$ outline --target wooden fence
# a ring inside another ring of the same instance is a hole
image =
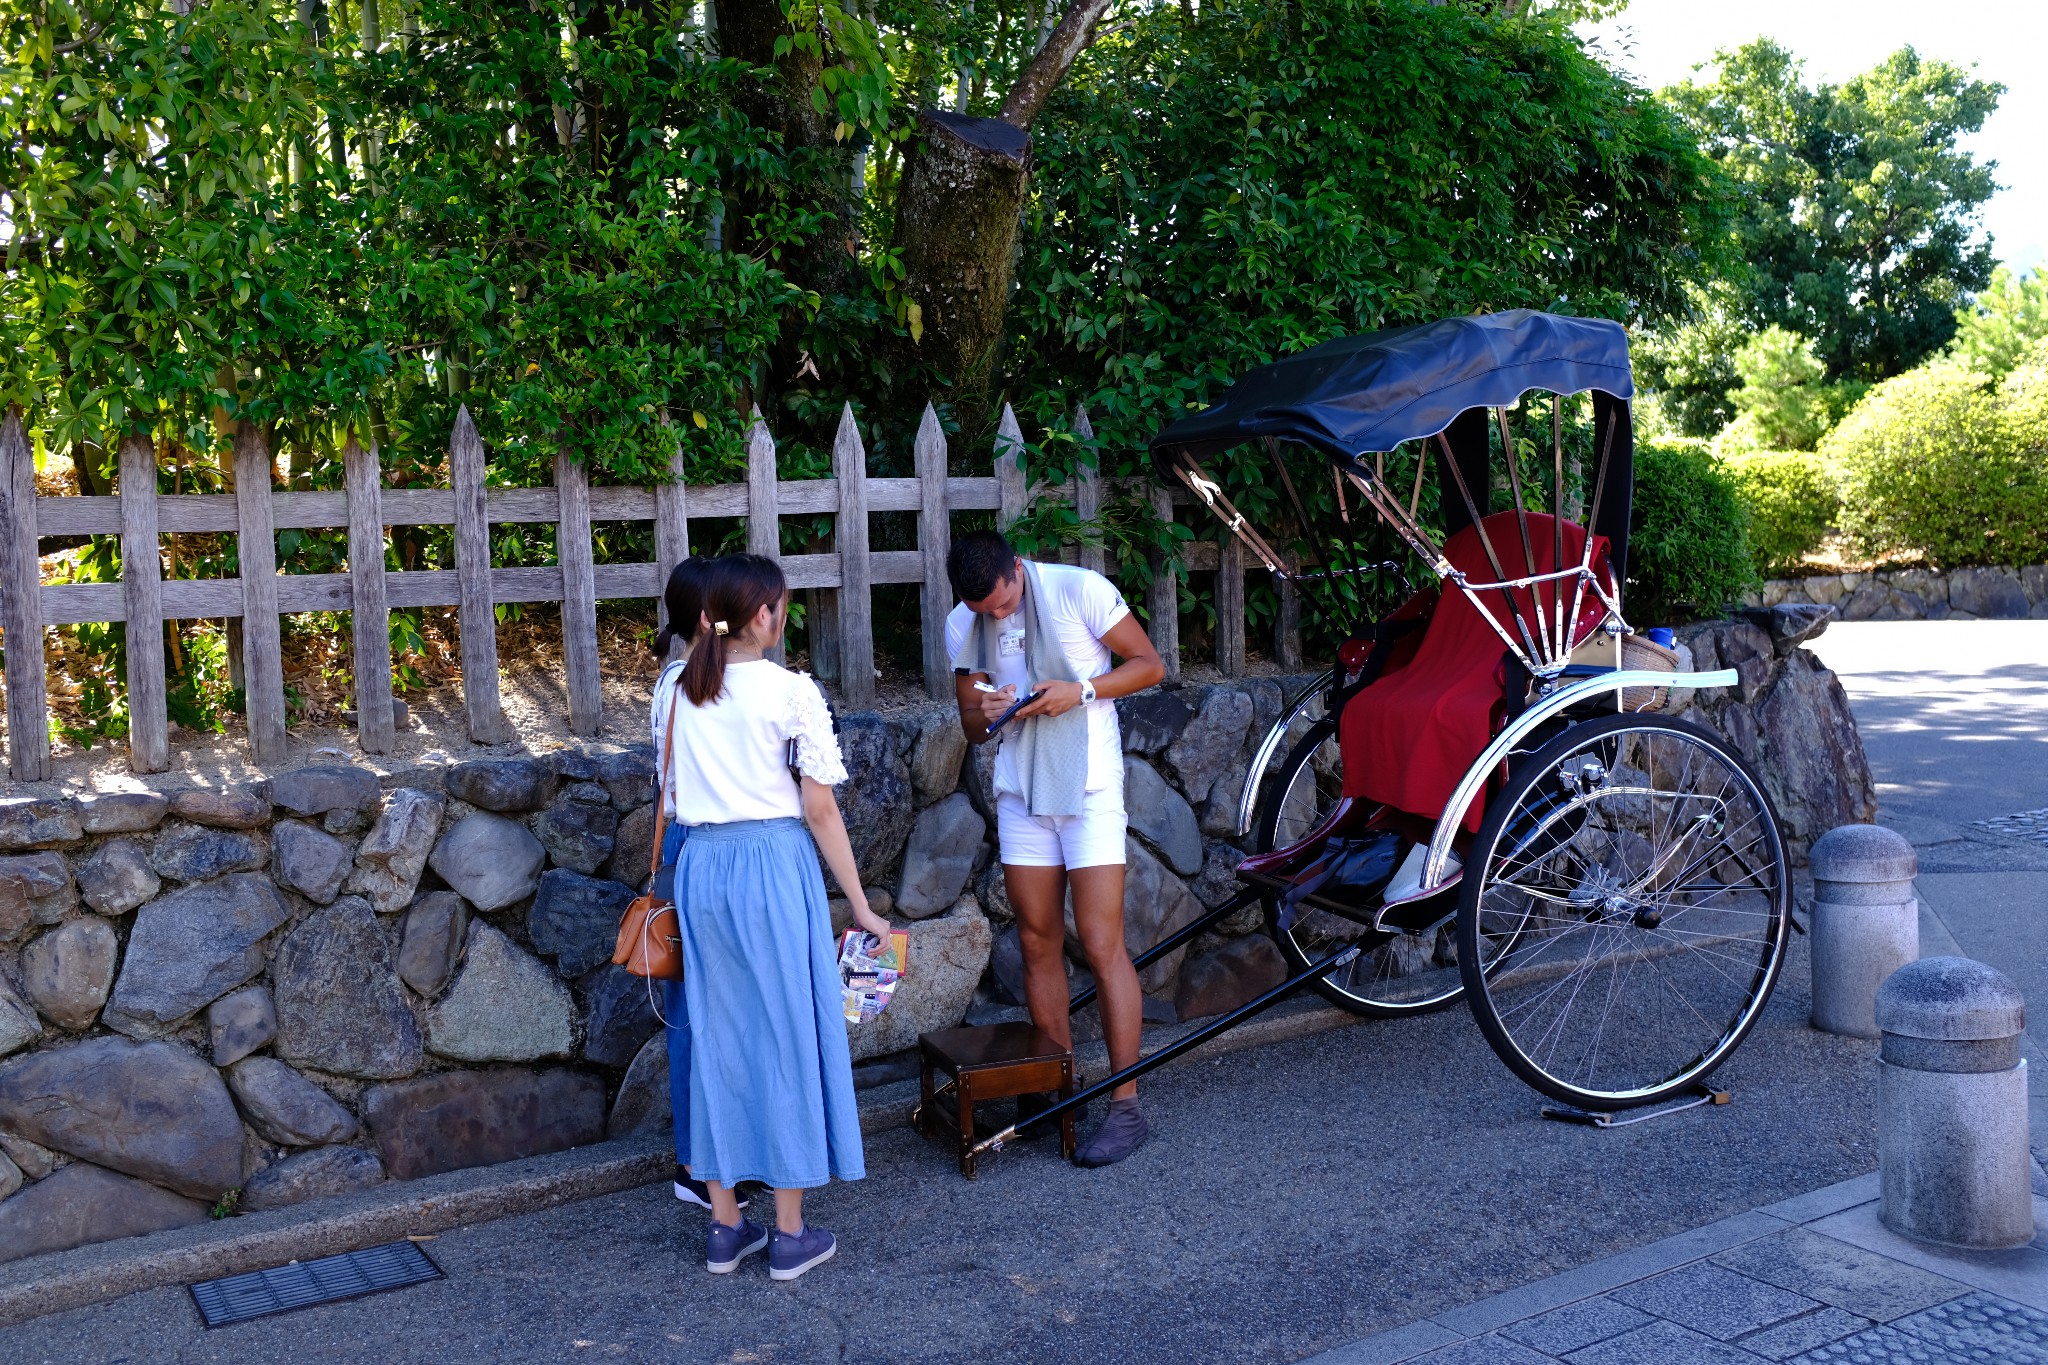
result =
[[[1061,491],[1025,487],[1019,425],[1006,405],[998,433],[991,476],[949,476],[947,440],[929,405],[915,438],[913,478],[870,478],[851,408],[841,414],[829,478],[780,481],[773,438],[757,414],[748,435],[745,483],[687,488],[677,452],[670,483],[647,487],[591,487],[583,465],[558,456],[552,488],[487,488],[484,449],[465,407],[450,438],[450,489],[383,488],[375,450],[347,442],[342,491],[279,491],[265,433],[246,427],[233,440],[233,493],[159,494],[152,442],[134,437],[120,447],[117,495],[36,497],[31,454],[18,411],[0,421],[0,631],[4,631],[9,763],[15,781],[41,781],[50,773],[46,678],[41,642],[47,625],[127,621],[131,639],[155,638],[166,619],[239,618],[249,741],[257,764],[284,762],[286,722],[279,616],[309,610],[351,613],[359,745],[368,753],[388,753],[394,736],[388,613],[394,608],[457,606],[467,727],[478,744],[515,738],[500,706],[495,605],[559,601],[571,731],[594,735],[603,713],[595,613],[598,599],[660,597],[667,567],[689,555],[691,517],[743,517],[750,551],[779,559],[793,589],[813,589],[810,627],[814,669],[837,678],[841,703],[852,710],[874,703],[872,590],[875,584],[919,583],[924,682],[934,699],[954,695],[942,621],[954,604],[945,570],[952,511],[993,510],[1006,526],[1046,491],[1069,498],[1084,521],[1098,515],[1102,488],[1091,470]],[[140,773],[166,769],[170,751],[162,650],[126,650],[131,766]],[[1229,536],[1187,546],[1185,568],[1218,571],[1216,664],[1227,677],[1242,671],[1245,654],[1243,546]],[[118,583],[40,584],[39,536],[119,535],[123,576]],[[237,579],[162,579],[159,535],[186,531],[237,535],[241,575]],[[278,530],[347,528],[347,572],[279,575],[275,559]],[[385,567],[386,526],[453,525],[455,569],[389,572]],[[557,565],[492,568],[488,527],[495,523],[555,524]],[[653,521],[656,563],[594,564],[590,526],[594,521]],[[1147,598],[1151,634],[1174,680],[1180,675],[1177,577],[1159,573]],[[781,554],[779,516],[833,514],[833,545],[823,553]],[[868,512],[916,512],[918,549],[871,551]],[[1299,666],[1290,592],[1285,592],[1276,650],[1282,664]],[[1148,493],[1159,516],[1174,516],[1173,493],[1155,485]],[[1068,557],[1100,571],[1104,551],[1084,546]],[[1085,411],[1076,411],[1076,432],[1092,438]]]

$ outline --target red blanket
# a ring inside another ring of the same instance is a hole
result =
[[[1465,593],[1447,585],[1413,659],[1383,675],[1348,702],[1340,722],[1345,795],[1382,803],[1432,821],[1440,817],[1455,787],[1485,748],[1503,719],[1506,646]],[[1555,543],[1551,516],[1532,513],[1527,517],[1535,564],[1528,568],[1514,513],[1502,511],[1482,523],[1505,572],[1497,576],[1483,550],[1477,528],[1468,526],[1445,543],[1444,556],[1474,584],[1554,571]],[[1587,591],[1572,638],[1582,640],[1596,628],[1606,612],[1598,597]],[[1575,567],[1583,553],[1585,529],[1568,521],[1564,526],[1564,564]],[[1512,590],[1516,609],[1537,640],[1534,589]],[[1519,642],[1501,591],[1489,591],[1484,598],[1495,619]],[[1593,569],[1606,581],[1607,539],[1595,536]],[[1546,621],[1554,627],[1557,611],[1551,586],[1541,589]],[[1476,832],[1484,805],[1476,800],[1464,816],[1464,828]],[[1569,611],[1572,588],[1566,580],[1564,603]]]

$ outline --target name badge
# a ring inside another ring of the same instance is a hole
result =
[[[999,638],[999,656],[1022,656],[1025,651],[1025,635],[1023,631],[1003,633]]]

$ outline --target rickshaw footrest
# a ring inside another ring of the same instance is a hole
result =
[[[1604,1129],[1626,1126],[1667,1116],[1705,1105],[1721,1106],[1731,1102],[1731,1093],[1702,1084],[1694,1087],[1691,1097],[1670,1102],[1660,1106],[1629,1112],[1627,1117],[1620,1117],[1615,1111],[1593,1111],[1565,1105],[1544,1105],[1539,1108],[1539,1117]]]

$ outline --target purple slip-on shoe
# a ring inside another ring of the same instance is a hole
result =
[[[769,1253],[771,1278],[778,1281],[794,1280],[836,1254],[836,1240],[833,1234],[823,1229],[806,1226],[799,1234],[790,1235],[777,1230],[771,1235]]]
[[[761,1250],[769,1241],[768,1232],[743,1217],[737,1227],[730,1227],[714,1221],[710,1223],[707,1238],[707,1268],[711,1273],[724,1274],[736,1270],[745,1257]]]

